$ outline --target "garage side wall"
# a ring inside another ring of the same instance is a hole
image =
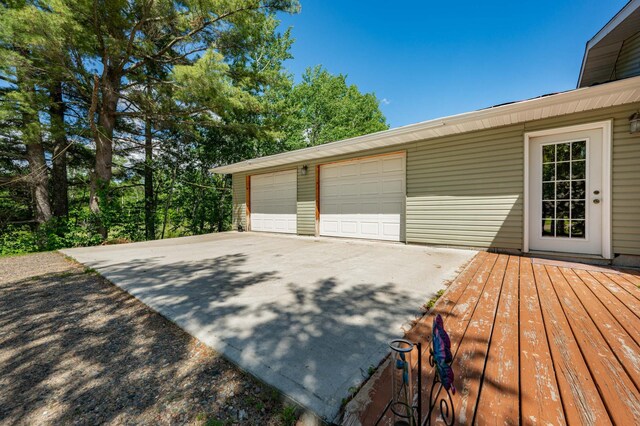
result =
[[[523,169],[523,125],[518,125],[430,140],[419,143],[414,154],[407,158],[407,242],[414,243],[477,247],[496,247],[508,249],[520,249],[522,245]]]
[[[613,119],[612,186],[613,253],[640,255],[640,135],[629,135],[629,116],[640,108],[639,103],[629,105],[570,115],[459,135],[443,137],[414,143],[307,162],[308,172],[305,177],[299,173],[302,163],[252,172],[261,173],[298,167],[298,183],[297,226],[299,235],[315,235],[315,195],[316,165],[339,160],[400,151],[406,151],[407,168],[406,239],[409,243],[508,249],[518,250],[522,248],[524,191],[524,132]],[[233,175],[233,221],[246,227],[245,202],[245,173]]]
[[[246,216],[246,194],[245,183],[247,174],[243,173],[236,173],[232,175],[232,229],[237,230],[240,223],[245,230],[247,229]]]

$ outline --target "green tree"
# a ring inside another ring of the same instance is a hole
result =
[[[286,98],[287,119],[284,124],[284,146],[288,149],[294,149],[321,144],[389,129],[385,118],[379,107],[379,102],[373,93],[361,93],[355,85],[347,85],[346,76],[341,74],[334,76],[320,66],[316,66],[305,71],[299,84],[295,85]]]
[[[113,175],[114,143],[120,120],[137,117],[145,112],[130,106],[127,92],[145,80],[145,71],[151,66],[161,64],[167,67],[180,67],[172,73],[178,86],[177,94],[188,95],[179,98],[181,109],[190,110],[184,113],[224,117],[227,108],[245,104],[251,105],[250,99],[230,85],[225,66],[225,58],[220,53],[229,35],[261,23],[272,13],[278,11],[295,12],[298,7],[297,0],[188,0],[179,2],[166,0],[112,0],[108,1],[66,0],[51,0],[41,4],[40,8],[64,19],[65,28],[76,33],[68,46],[71,60],[60,65],[67,69],[67,76],[86,102],[92,139],[95,146],[95,158],[91,178],[90,209],[100,218],[100,204],[108,202],[109,190]],[[107,229],[102,227],[101,233],[106,237]],[[201,81],[201,77],[216,81]]]

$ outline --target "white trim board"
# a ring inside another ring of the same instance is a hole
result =
[[[524,202],[523,223],[524,231],[522,252],[529,253],[529,212],[530,208],[529,195],[529,181],[530,177],[529,166],[529,157],[530,139],[536,137],[553,135],[588,130],[602,130],[602,159],[603,163],[602,178],[602,187],[607,190],[602,190],[602,257],[606,259],[612,259],[612,180],[611,176],[612,172],[612,133],[613,129],[612,120],[576,125],[559,128],[547,129],[538,131],[526,132],[524,136]]]

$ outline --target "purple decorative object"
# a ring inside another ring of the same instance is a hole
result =
[[[444,328],[442,317],[438,314],[435,318],[433,324],[433,339],[432,343],[433,351],[433,358],[441,381],[444,388],[455,394],[455,388],[453,384],[454,378],[453,370],[449,364],[452,360],[451,345],[450,339]]]

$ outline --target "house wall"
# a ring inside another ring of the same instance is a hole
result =
[[[621,79],[630,77],[640,75],[640,31],[633,36],[624,41],[615,64],[614,73],[614,79]]]
[[[406,241],[410,243],[508,249],[518,250],[522,248],[524,189],[524,132],[613,119],[613,198],[612,209],[614,253],[640,255],[640,135],[630,135],[628,117],[640,107],[640,103],[626,106],[610,108],[463,134],[434,139],[304,163],[308,165],[308,173],[305,177],[298,173],[298,233],[302,235],[315,235],[315,177],[316,165],[332,161],[388,152],[406,151],[407,158]],[[245,205],[245,173],[234,175],[234,224],[241,222],[246,228]],[[303,163],[251,172],[253,174],[295,167],[300,168]]]

